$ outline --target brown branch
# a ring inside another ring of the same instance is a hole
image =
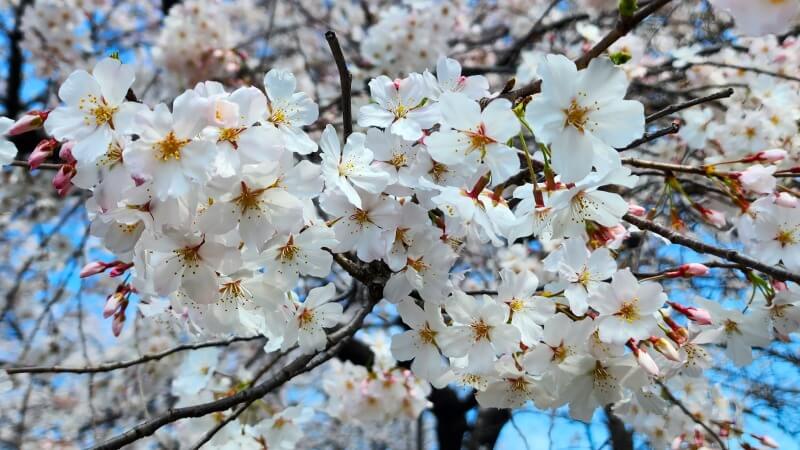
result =
[[[689,64],[691,65],[704,65],[738,70],[742,71],[746,71],[769,76],[791,81],[800,82],[800,77],[796,77],[776,72],[766,70],[755,67],[744,66],[733,64],[709,61],[707,62],[699,62]]]
[[[653,0],[630,17],[626,18],[620,17],[617,21],[616,25],[607,35],[585,54],[575,61],[575,63],[579,70],[587,67],[590,61],[604,52],[618,40],[630,32],[639,24],[662,7],[672,0]],[[500,97],[514,101],[538,93],[541,88],[541,80],[536,80],[521,88],[508,92]]]
[[[680,129],[680,124],[677,122],[673,122],[670,126],[651,132],[647,132],[640,138],[635,140],[626,146],[621,148],[617,148],[616,150],[621,152],[635,148],[664,136],[677,133]]]
[[[651,221],[628,214],[624,214],[623,219],[643,230],[650,231],[663,237],[675,244],[684,246],[701,253],[717,256],[731,262],[737,263],[748,268],[756,270],[769,275],[780,280],[788,280],[796,282],[800,282],[800,274],[789,271],[779,266],[769,265],[749,257],[742,255],[739,250],[721,248],[684,236],[668,228]]]
[[[337,37],[333,31],[329,30],[324,34],[330,48],[339,73],[342,94],[341,95],[341,105],[343,120],[343,125],[344,141],[348,138],[353,130],[351,95],[352,76],[347,67],[343,53]]]
[[[171,409],[166,413],[153,419],[147,421],[93,448],[97,450],[107,450],[121,448],[144,437],[151,435],[164,426],[184,418],[199,417],[216,412],[222,411],[252,400],[260,398],[278,388],[296,376],[311,370],[335,356],[340,346],[358,330],[375,303],[374,297],[370,297],[369,304],[364,306],[346,326],[328,335],[328,344],[325,350],[316,354],[302,355],[280,370],[274,377],[260,384],[219,400],[181,408]]]
[[[716,433],[704,422],[697,417],[678,399],[677,399],[662,381],[655,379],[655,383],[659,385],[662,389],[663,394],[666,396],[667,400],[679,408],[685,414],[712,436],[714,440],[718,443],[723,450],[727,450],[727,447],[721,437]]]
[[[254,398],[243,403],[232,413],[209,430],[192,448],[192,450],[198,450],[205,444],[213,438],[213,436],[228,424],[233,421],[245,411],[254,402],[259,398]],[[267,372],[279,362],[282,357],[289,353],[289,351],[285,351],[280,353],[274,358],[263,366],[255,375],[249,383],[251,385],[255,383]]]
[[[668,106],[665,108],[646,117],[646,123],[649,123],[671,114],[684,110],[691,107],[721,99],[731,97],[734,92],[734,88],[727,88],[727,89],[710,95],[698,98],[685,102]]]
[[[224,340],[212,341],[201,343],[180,345],[161,352],[148,354],[136,359],[124,361],[102,364],[97,366],[81,367],[45,366],[15,367],[5,368],[9,375],[24,373],[75,373],[79,374],[108,372],[129,367],[148,362],[159,360],[175,353],[190,350],[194,350],[209,347],[222,346],[226,346],[236,342],[241,342],[262,339],[261,335],[249,337],[235,337]]]
[[[499,66],[510,66],[515,64],[519,57],[521,52],[525,46],[532,44],[545,32],[540,30],[543,21],[560,1],[561,0],[551,0],[543,12],[535,22],[528,32],[514,43],[511,47],[500,59],[498,63]]]
[[[56,171],[61,169],[62,164],[56,163],[42,163],[35,169],[30,170],[56,170]],[[8,166],[21,167],[29,168],[29,164],[27,161],[15,160],[8,164]]]

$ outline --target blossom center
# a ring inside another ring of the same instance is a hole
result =
[[[99,166],[111,166],[118,163],[122,162],[122,149],[117,143],[112,141],[109,145],[105,154],[100,158],[98,160],[96,164]]]
[[[490,340],[490,332],[492,327],[484,322],[483,319],[481,319],[473,323],[469,326],[472,328],[474,339],[475,341],[484,340]]]
[[[305,328],[309,327],[313,324],[315,315],[313,310],[309,309],[304,309],[299,315],[297,320],[301,328]]]
[[[250,190],[246,184],[242,182],[242,187],[241,194],[231,201],[240,207],[241,212],[245,212],[249,210],[259,209],[260,199],[261,194],[264,192],[264,189]]]
[[[589,272],[585,267],[581,273],[580,273],[578,277],[577,282],[584,287],[587,287],[590,280],[590,274]]]
[[[104,103],[97,106],[91,110],[91,114],[94,116],[96,125],[101,126],[112,121],[114,114],[120,109],[117,107],[108,105]]]
[[[271,114],[267,121],[277,125],[282,124],[288,124],[288,119],[284,110],[280,109],[271,110]]]
[[[278,259],[282,261],[290,261],[294,259],[300,249],[294,244],[293,237],[291,234],[286,244],[278,249]]]
[[[428,268],[429,267],[425,262],[424,264],[423,259],[421,256],[420,258],[415,260],[415,259],[409,257],[408,259],[407,257],[407,266],[411,267],[413,269],[417,272],[422,272]]]
[[[775,238],[781,245],[783,247],[796,244],[797,240],[794,234],[794,230],[779,230]]]
[[[426,322],[425,327],[419,330],[419,335],[420,339],[423,343],[428,344],[434,345],[437,332],[431,329],[429,324]]]
[[[350,216],[350,219],[363,226],[364,224],[372,222],[367,211],[357,208],[355,212]]]
[[[218,142],[228,142],[232,144],[236,148],[239,135],[246,129],[244,128],[224,128],[220,130],[218,137]]]
[[[442,181],[444,177],[449,171],[446,165],[433,161],[431,169],[428,172],[436,182]]]
[[[180,160],[182,150],[190,141],[190,139],[179,139],[172,130],[163,139],[154,144],[154,148],[158,153],[158,157],[161,161]]]
[[[407,165],[407,158],[405,154],[401,152],[399,153],[394,153],[389,161],[389,163],[393,166],[398,169]]]
[[[524,308],[524,303],[521,299],[517,298],[513,298],[509,303],[509,306],[512,312],[518,312],[523,310]]]
[[[640,318],[638,303],[638,299],[634,299],[629,302],[624,302],[620,307],[616,315],[620,317],[624,320],[629,323],[633,323]]]
[[[495,142],[494,140],[486,135],[484,127],[482,123],[476,132],[467,132],[470,142],[471,150],[480,150],[482,156],[485,156],[487,146]]]
[[[581,106],[576,99],[573,99],[567,109],[563,110],[565,117],[564,127],[571,126],[577,129],[579,132],[584,133],[586,125],[588,121],[591,108]]]
[[[741,333],[738,325],[735,321],[728,319],[724,322],[724,330],[726,334]]]
[[[172,251],[181,259],[183,266],[196,265],[201,259],[199,252],[200,246],[193,247],[186,247]]]
[[[551,360],[560,363],[564,362],[565,360],[571,353],[569,347],[562,342],[559,346],[552,348],[553,354]]]
[[[611,376],[606,367],[602,365],[600,361],[596,361],[595,367],[593,371],[593,376],[596,381],[603,381],[608,380]]]

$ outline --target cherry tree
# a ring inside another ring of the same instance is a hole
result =
[[[525,443],[534,434],[525,413],[580,436],[550,437],[551,447],[572,445],[685,449],[776,448],[798,433],[799,355],[794,335],[800,328],[800,132],[800,3],[796,0],[701,0],[393,1],[117,0],[18,0],[3,3],[7,41],[0,161],[3,165],[0,328],[0,448],[69,448],[489,448],[514,433]]]

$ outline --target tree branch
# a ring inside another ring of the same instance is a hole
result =
[[[219,400],[177,409],[170,409],[167,413],[145,422],[93,448],[97,450],[104,450],[117,449],[154,433],[163,426],[181,419],[193,417],[199,417],[212,413],[222,411],[243,403],[262,397],[276,389],[299,374],[309,371],[335,356],[343,342],[354,334],[360,327],[365,317],[372,309],[376,302],[372,296],[368,305],[364,306],[346,326],[328,335],[328,344],[325,350],[317,354],[303,355],[296,359],[281,370],[272,378],[258,385],[241,391],[233,395]]]
[[[250,341],[264,338],[260,335],[250,337],[235,337],[224,340],[212,341],[201,343],[180,345],[161,352],[148,354],[136,359],[124,361],[102,364],[97,366],[81,367],[45,366],[16,367],[4,368],[9,375],[25,373],[74,373],[81,374],[107,372],[125,368],[152,361],[158,360],[179,352],[217,346],[226,346],[236,342]]]
[[[329,30],[324,34],[330,48],[339,73],[341,88],[341,105],[343,120],[343,126],[344,140],[346,141],[352,132],[353,128],[351,94],[352,76],[347,67],[343,53],[337,37],[333,31]]]
[[[687,247],[700,253],[710,254],[764,273],[780,280],[788,280],[796,282],[800,282],[800,274],[794,273],[780,267],[766,264],[749,257],[742,255],[738,250],[719,248],[682,235],[670,229],[649,220],[644,219],[628,214],[624,214],[623,219],[641,229],[653,232],[667,239],[673,243]]]
[[[652,122],[666,116],[700,104],[706,103],[725,98],[731,97],[734,92],[734,88],[728,88],[724,90],[710,95],[698,98],[685,102],[668,106],[661,110],[646,117],[646,123]]]

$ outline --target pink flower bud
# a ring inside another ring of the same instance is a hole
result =
[[[770,437],[766,435],[758,435],[752,434],[751,436],[760,442],[764,445],[771,448],[775,448],[776,449],[780,447],[778,443],[773,439]]]
[[[669,272],[665,275],[671,278],[683,277],[704,276],[708,275],[710,271],[708,267],[702,264],[696,263],[688,263],[680,266],[677,270]]]
[[[675,437],[671,443],[670,448],[672,450],[679,450],[681,447],[686,437],[682,434],[676,437]]]
[[[81,270],[80,273],[80,278],[84,278],[98,274],[104,272],[110,265],[100,261],[98,261],[87,263]]]
[[[122,330],[125,320],[125,316],[124,312],[120,312],[114,316],[112,323],[112,331],[115,337],[119,336]]]
[[[669,305],[674,309],[684,315],[690,320],[700,325],[710,325],[712,322],[710,313],[706,309],[697,308],[689,306],[685,306],[674,302],[668,302]]]
[[[775,195],[773,201],[776,205],[787,208],[796,208],[798,205],[798,199],[794,196],[786,192],[782,192]]]
[[[777,280],[772,280],[772,285],[773,289],[777,292],[781,292],[787,290],[788,288],[785,282]]]
[[[40,141],[29,156],[28,160],[28,164],[31,170],[38,168],[45,160],[51,156],[57,144],[55,139],[50,138]]]
[[[108,297],[105,303],[103,310],[103,317],[107,318],[115,314],[120,305],[121,301],[123,297],[120,292],[116,292],[116,293]]]
[[[76,172],[74,166],[67,164],[63,164],[53,179],[52,184],[60,196],[65,196],[69,190],[71,186],[71,180],[74,176]]]
[[[6,135],[9,136],[15,136],[41,128],[47,118],[49,111],[31,111],[20,118],[7,130]]]
[[[645,208],[635,204],[629,203],[628,206],[628,212],[633,215],[639,217],[643,217],[646,213],[646,212]]]
[[[75,141],[68,141],[61,145],[59,152],[59,158],[68,163],[75,163],[77,162],[71,153],[76,143]]]
[[[130,268],[133,266],[133,263],[128,263],[118,262],[113,267],[109,273],[109,277],[117,277],[123,274]]]
[[[724,213],[713,209],[706,208],[698,203],[694,203],[693,206],[703,217],[706,221],[719,228],[725,227],[726,222],[725,218]]]
[[[781,161],[786,158],[787,154],[785,150],[778,148],[774,148],[776,149],[771,149],[760,152],[756,155],[760,161],[773,162],[777,162]]]

